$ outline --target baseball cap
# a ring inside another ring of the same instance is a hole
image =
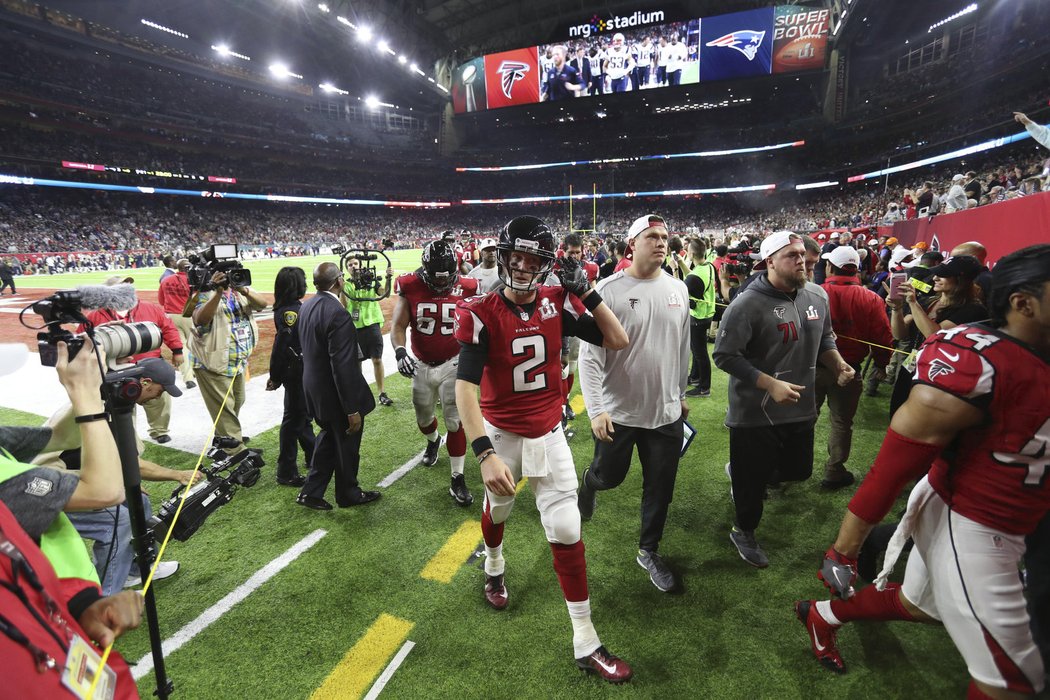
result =
[[[889,237],[886,241],[885,245],[888,247],[892,247],[898,244],[898,239],[894,237]]]
[[[826,240],[827,238],[826,234],[821,233],[819,234],[818,234],[816,238],[819,240]]]
[[[982,271],[982,266],[976,257],[964,255],[962,256],[956,256],[947,258],[944,262],[931,270],[931,274],[942,278],[959,276],[974,279]]]
[[[872,238],[867,241],[867,245],[870,246],[877,246],[878,244],[878,240],[874,238]]]
[[[829,235],[831,239],[836,239],[840,238],[840,233],[838,232],[833,232]]]
[[[891,263],[894,265],[898,265],[904,261],[912,257],[914,254],[912,250],[907,248],[902,247],[894,250],[891,257]]]
[[[107,277],[104,283],[107,286],[113,286],[124,283],[134,283],[134,278],[129,276],[115,275]]]
[[[176,376],[175,369],[167,362],[159,358],[147,358],[137,362],[137,367],[142,368],[142,377],[147,378],[156,383],[162,385],[165,391],[172,396],[177,397],[181,396],[182,392],[176,385]]]
[[[924,251],[928,248],[928,244],[924,241],[918,241],[913,247],[914,250]]]
[[[488,248],[493,248],[497,247],[497,243],[496,239],[492,238],[481,238],[478,248],[481,250],[484,250]]]
[[[860,257],[856,249],[847,245],[842,245],[827,253],[822,254],[821,258],[830,261],[836,267],[841,268],[849,266],[859,267],[860,263]]]
[[[790,237],[798,235],[793,232],[784,230],[773,233],[761,241],[760,250],[760,259],[764,260],[770,257],[782,248],[788,245],[792,242]]]
[[[658,215],[652,214],[646,214],[636,219],[631,225],[626,236],[626,240],[630,241],[645,230],[653,226],[662,226],[666,227],[666,223],[663,218]]]
[[[957,174],[952,177],[952,182],[955,182],[960,181],[965,179],[965,176],[961,174]]]

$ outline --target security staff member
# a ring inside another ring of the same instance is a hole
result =
[[[711,363],[707,347],[707,337],[715,312],[715,294],[717,273],[713,264],[707,260],[707,244],[701,239],[695,239],[688,244],[693,267],[684,279],[689,292],[690,330],[690,346],[692,357],[692,365],[688,382],[695,387],[686,392],[686,396],[695,397],[710,397],[711,373]]]

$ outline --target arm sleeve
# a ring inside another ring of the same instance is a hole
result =
[[[284,372],[287,362],[287,350],[290,343],[291,335],[291,330],[288,326],[282,327],[278,326],[278,331],[275,336],[274,343],[271,351],[269,369],[270,378],[274,385],[279,386],[283,383]]]
[[[605,348],[587,343],[580,346],[578,362],[578,370],[580,385],[589,416],[596,416],[605,412],[604,403],[603,381],[605,364],[607,357]]]
[[[487,343],[470,344],[461,342],[461,348],[457,370],[457,378],[477,385],[481,383],[482,377],[488,354]]]
[[[680,350],[680,363],[679,396],[683,395],[688,388],[688,379],[690,371],[690,365],[692,357],[691,344],[691,316],[686,312],[683,316],[682,340]],[[707,339],[705,337],[701,339],[706,345]],[[706,346],[702,351],[707,353]]]
[[[731,304],[727,307],[721,323],[712,358],[716,366],[720,369],[750,385],[755,385],[761,373],[743,354],[751,336],[751,328],[750,321],[739,302],[735,306]]]
[[[871,324],[869,335],[875,342],[884,347],[873,347],[873,359],[877,367],[884,368],[888,365],[891,358],[892,351],[888,349],[893,345],[892,332],[884,304],[879,297],[869,297],[869,304],[870,308],[867,314]]]
[[[562,312],[563,330],[563,337],[574,336],[593,345],[600,346],[604,344],[604,336],[593,316],[589,314],[582,315],[577,318],[568,312],[563,310]]]
[[[156,321],[161,331],[163,342],[173,353],[183,353],[183,345],[177,329],[174,324],[167,315],[161,308]]]
[[[454,330],[454,335],[460,344],[461,349],[457,371],[457,378],[477,385],[481,383],[483,372],[488,356],[489,337],[487,329],[480,316],[474,312],[473,307],[467,299],[457,303]]]
[[[74,474],[44,467],[37,467],[24,471],[0,484],[0,499],[14,515],[24,530],[37,541],[62,510],[73,494],[79,482],[79,477]]]

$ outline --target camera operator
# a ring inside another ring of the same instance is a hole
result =
[[[361,361],[368,359],[372,360],[379,403],[385,406],[392,406],[393,402],[384,391],[385,370],[382,359],[384,346],[381,329],[384,319],[382,309],[377,301],[367,300],[359,300],[347,295],[346,307],[352,318],[356,329]],[[360,269],[362,263],[356,258],[350,258],[348,264],[352,288],[369,294],[374,293],[378,281],[363,277],[359,280],[354,272]],[[393,274],[392,268],[387,268],[386,274],[389,279]]]
[[[75,503],[70,509],[84,512],[70,513],[70,521],[83,537],[94,541],[94,554],[104,595],[110,595],[125,587],[139,584],[137,574],[129,578],[134,555],[131,539],[131,522],[126,504],[96,510],[100,505],[88,503]],[[51,437],[44,450],[31,460],[33,464],[59,470],[83,470],[85,455],[76,417],[82,415],[75,405],[62,406],[44,425],[51,430]],[[175,384],[176,374],[171,365],[159,358],[147,358],[136,364],[142,370],[140,395],[135,401],[140,405],[157,398],[163,391],[177,397],[182,393]],[[140,457],[145,447],[136,436],[141,478],[148,481],[176,481],[187,486],[191,483],[192,471],[169,469]],[[154,577],[158,580],[172,576],[179,568],[178,562],[164,561],[158,567]],[[122,486],[119,457],[115,457],[116,482]],[[148,498],[142,494],[143,505],[148,518],[151,509]]]
[[[243,443],[230,451],[232,455],[245,449],[238,415],[245,398],[245,371],[248,360],[258,340],[258,328],[252,314],[266,308],[268,302],[256,292],[248,287],[230,288],[226,272],[216,271],[209,280],[215,291],[199,293],[193,314],[194,332],[189,342],[195,374],[201,394],[212,420],[216,422],[216,435],[230,436]],[[229,400],[223,403],[229,390]]]

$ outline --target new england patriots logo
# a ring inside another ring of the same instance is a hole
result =
[[[511,99],[511,91],[515,82],[524,78],[530,67],[528,64],[516,61],[503,61],[500,65],[497,72],[501,75],[501,81],[502,91],[506,98]]]
[[[753,61],[762,42],[766,33],[766,31],[740,30],[725,35],[706,44],[709,47],[726,47],[735,49],[745,55],[749,61]]]

